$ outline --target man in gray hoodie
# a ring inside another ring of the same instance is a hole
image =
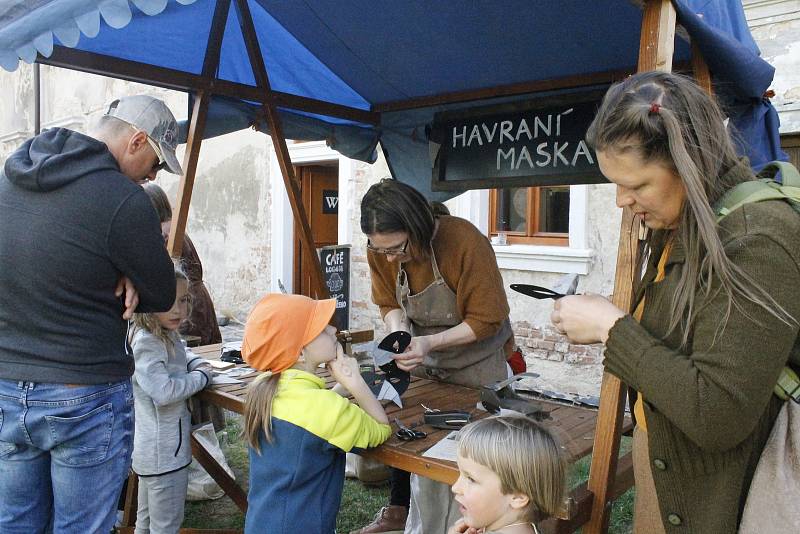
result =
[[[139,183],[154,179],[159,168],[181,173],[175,154],[177,126],[172,114],[162,101],[143,95],[115,100],[89,136],[61,128],[48,130],[26,142],[7,159],[0,174],[0,533],[43,533],[51,522],[54,533],[109,533],[113,525],[117,499],[130,465],[133,428],[133,398],[130,379],[134,364],[126,336],[131,312],[168,311],[175,298],[174,267],[163,245],[157,216]]]

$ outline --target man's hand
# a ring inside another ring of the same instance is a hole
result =
[[[115,289],[115,296],[118,298],[125,294],[124,303],[125,309],[122,315],[122,319],[129,320],[132,318],[134,312],[138,305],[139,301],[138,292],[128,277],[122,276],[119,280]]]

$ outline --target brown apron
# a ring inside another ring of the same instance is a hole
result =
[[[509,320],[505,319],[499,331],[489,338],[459,346],[432,352],[425,356],[423,364],[412,371],[415,376],[467,386],[474,388],[508,378],[508,370],[504,345],[512,334]],[[412,335],[417,336],[439,333],[461,323],[462,318],[458,310],[456,295],[447,285],[440,273],[434,253],[431,248],[431,258],[434,280],[429,286],[419,293],[412,296],[406,274],[401,265],[397,278],[396,291],[397,300],[411,324]],[[460,517],[459,508],[448,485],[415,475],[411,476],[411,502],[404,534],[446,534],[447,530]]]
[[[467,344],[430,352],[424,359],[422,366],[416,368],[412,373],[416,376],[472,387],[479,387],[508,378],[504,345],[512,335],[510,321],[506,317],[497,333],[487,338]],[[398,273],[396,287],[396,298],[410,323],[413,336],[429,335],[441,332],[460,324],[463,319],[458,311],[456,295],[447,285],[439,271],[435,256],[431,247],[431,262],[435,281],[419,293],[412,295],[406,273],[401,265]]]

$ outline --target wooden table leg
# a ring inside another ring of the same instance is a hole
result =
[[[219,485],[223,490],[234,502],[244,514],[247,510],[247,496],[244,491],[240,488],[236,482],[218,463],[206,450],[200,442],[192,434],[191,439],[192,454],[198,462]]]
[[[126,527],[131,527],[135,526],[138,504],[138,476],[131,470],[129,474],[124,505],[123,517],[121,526]]]

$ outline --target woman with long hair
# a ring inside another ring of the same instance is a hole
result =
[[[684,532],[735,533],[753,473],[782,401],[772,393],[782,368],[789,362],[799,365],[798,322],[800,315],[800,217],[788,203],[778,200],[745,204],[718,221],[716,214],[723,195],[740,183],[756,179],[746,160],[736,156],[724,115],[713,98],[685,76],[651,71],[633,76],[609,89],[586,137],[596,152],[601,172],[617,186],[617,206],[631,208],[649,230],[635,287],[631,314],[598,295],[567,296],[556,301],[551,319],[555,327],[577,343],[606,342],[604,368],[630,386],[636,424],[633,455],[636,486],[634,532],[658,533],[680,527]]]

